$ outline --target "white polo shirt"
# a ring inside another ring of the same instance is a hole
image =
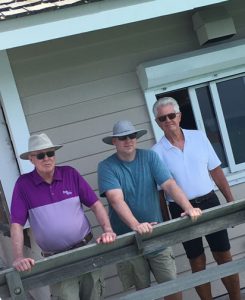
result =
[[[185,140],[183,151],[171,144],[165,136],[156,144],[152,148],[160,157],[167,166],[177,183],[185,193],[188,199],[192,199],[206,194],[213,190],[214,186],[213,182],[209,174],[209,171],[214,169],[220,165],[221,163],[207,137],[202,131],[196,130],[188,130],[182,129]],[[168,201],[173,201],[167,194],[166,196]]]

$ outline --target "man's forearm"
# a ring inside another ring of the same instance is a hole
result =
[[[109,191],[106,193],[107,199],[120,218],[127,226],[133,230],[135,230],[138,225],[140,224],[136,218],[134,216],[132,212],[127,204],[124,200],[122,191],[118,189],[119,190],[113,190]]]
[[[19,271],[26,271],[31,270],[31,269],[35,264],[35,263],[34,259],[30,258],[26,258],[24,257],[23,248],[24,241],[23,230],[23,226],[19,224],[15,223],[14,222],[11,226],[11,237],[13,252],[14,259],[13,264],[14,268],[15,268]]]
[[[193,220],[191,221],[196,221],[202,214],[202,210],[201,212],[200,208],[194,208],[189,201],[184,193],[172,178],[163,183],[161,186],[171,197],[183,210],[184,212],[180,215],[183,216],[188,216]]]
[[[218,167],[210,171],[210,174],[215,183],[221,192],[224,196],[227,202],[231,202],[234,201],[233,195],[232,194],[228,183],[223,171],[221,167]]]
[[[113,232],[109,219],[108,215],[105,208],[104,207],[100,200],[98,200],[91,208],[91,209],[95,215],[98,221],[98,222],[102,228],[104,232]]]
[[[170,179],[162,185],[162,187],[170,196],[184,211],[189,209],[193,207],[192,206],[184,193],[176,183],[174,180]]]
[[[20,224],[14,223],[11,226],[11,240],[12,244],[13,254],[14,259],[16,259],[22,257],[23,257],[23,247],[24,243],[23,228]]]

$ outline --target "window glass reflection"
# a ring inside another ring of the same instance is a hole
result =
[[[245,77],[242,77],[224,81],[217,83],[217,87],[225,120],[227,128],[228,133],[230,140],[233,153],[236,164],[245,162]]]
[[[215,151],[222,163],[221,167],[227,167],[227,162],[221,137],[219,131],[218,125],[215,114],[209,89],[208,85],[203,87],[199,88],[196,89],[196,93],[202,116],[205,127],[206,133]]]

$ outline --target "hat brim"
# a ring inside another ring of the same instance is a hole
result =
[[[24,160],[29,160],[29,155],[33,152],[35,151],[33,149],[33,151],[30,151],[23,153],[20,155],[20,158]],[[49,149],[52,148],[52,149],[54,148],[56,150],[61,149],[59,148],[63,147],[63,145],[54,145],[54,146],[46,148],[38,149],[35,150],[36,151]]]
[[[103,142],[109,145],[113,145],[112,140],[112,139],[116,137],[123,136],[131,134],[136,133],[136,139],[140,139],[139,138],[147,133],[147,130],[145,130],[141,129],[143,130],[138,130],[131,132],[130,132],[126,134],[125,133],[123,134],[114,135],[105,137],[102,139]]]

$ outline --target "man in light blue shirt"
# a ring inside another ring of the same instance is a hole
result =
[[[156,153],[150,150],[136,149],[137,138],[139,138],[146,133],[146,130],[136,130],[130,121],[125,120],[117,122],[114,126],[112,135],[103,139],[104,143],[116,146],[116,153],[112,155],[100,163],[98,167],[98,179],[100,195],[107,198],[109,205],[109,215],[112,227],[117,234],[121,234],[129,232],[133,230],[140,234],[151,233],[155,224],[163,221],[161,213],[157,185],[166,191],[183,209],[183,215],[188,215],[194,220],[201,215],[201,210],[193,208],[189,201],[173,179],[169,172]],[[123,284],[125,288],[135,285],[136,289],[141,289],[150,286],[150,270],[158,283],[170,280],[176,278],[176,270],[171,249],[168,248],[163,251],[122,263],[118,265],[118,272]],[[164,298],[166,299],[181,299],[181,294],[179,293]]]

